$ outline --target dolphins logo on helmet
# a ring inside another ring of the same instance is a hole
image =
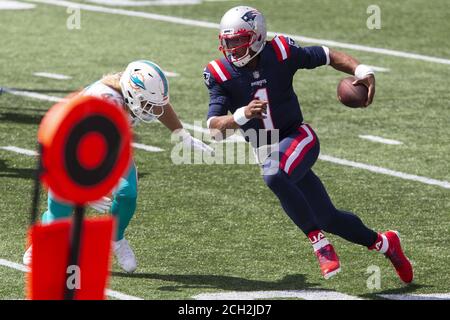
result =
[[[130,80],[129,84],[135,89],[139,89],[140,88],[144,90],[145,90],[144,77],[141,73],[137,72],[135,72],[130,75]]]

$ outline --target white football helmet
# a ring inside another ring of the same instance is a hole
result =
[[[219,37],[220,43],[219,50],[221,50],[229,62],[238,67],[244,66],[262,51],[266,42],[267,32],[265,18],[261,13],[252,7],[244,6],[237,6],[227,11],[222,18],[220,24],[220,30]]]
[[[160,117],[164,112],[164,106],[169,103],[169,87],[167,79],[162,70],[158,65],[150,61],[144,60],[138,60],[130,63],[125,70],[120,79],[120,84],[124,101],[135,117],[145,122],[150,122]]]

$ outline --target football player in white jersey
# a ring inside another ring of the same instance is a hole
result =
[[[185,130],[169,101],[169,85],[166,77],[160,67],[153,62],[145,60],[130,62],[124,72],[107,75],[82,91],[81,94],[99,97],[109,100],[128,113],[131,125],[134,126],[141,122],[148,123],[157,119],[172,132],[177,133],[183,143],[199,151],[212,154],[213,149],[199,140],[191,136],[189,132]],[[135,255],[128,242],[124,237],[124,232],[135,212],[138,192],[137,185],[137,170],[133,161],[127,173],[121,178],[118,186],[112,194],[112,199],[105,197],[89,205],[101,213],[111,212],[118,220],[115,240],[113,244],[114,253],[121,268],[128,273],[134,272],[137,266]],[[42,217],[42,222],[47,223],[70,216],[73,210],[73,206],[55,199],[50,190],[48,196],[48,208]],[[32,246],[30,246],[25,253],[23,261],[25,265],[31,264]]]

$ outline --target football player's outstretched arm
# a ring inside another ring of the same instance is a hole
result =
[[[368,89],[368,96],[366,106],[370,105],[372,103],[375,92],[375,78],[372,70],[365,65],[359,64],[358,60],[347,54],[339,51],[331,50],[330,48],[329,52],[330,64],[336,70],[357,76],[358,80],[352,83],[355,85],[360,83],[365,85]]]
[[[192,146],[196,150],[207,153],[212,155],[215,151],[213,149],[201,141],[191,136],[191,134],[186,130],[184,128],[175,111],[170,103],[164,106],[164,112],[159,118],[160,122],[164,124],[170,131],[178,135],[181,140],[184,144]]]
[[[233,115],[217,116],[211,118],[208,122],[208,126],[210,130],[211,135],[214,139],[218,141],[226,138],[227,129],[238,129],[242,125],[254,118],[261,119],[265,118],[266,110],[268,101],[258,100],[257,99],[251,101],[248,105],[237,109]]]
[[[172,106],[169,102],[164,108],[164,112],[159,118],[160,122],[165,126],[172,132],[178,129],[182,129],[184,127],[183,126]]]
[[[215,116],[209,119],[208,124],[208,126],[210,130],[210,135],[214,140],[219,141],[225,139],[227,136],[227,130],[235,130],[239,128],[239,125],[234,121],[233,116],[234,115],[227,115],[223,116]]]

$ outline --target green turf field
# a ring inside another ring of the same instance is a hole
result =
[[[327,281],[323,279],[310,244],[282,210],[276,198],[265,185],[256,165],[173,165],[169,154],[173,146],[168,130],[158,123],[139,126],[136,131],[140,143],[163,148],[163,152],[134,151],[140,178],[138,208],[126,234],[137,256],[139,266],[135,274],[125,275],[115,263],[108,288],[130,295],[146,299],[190,299],[199,294],[238,291],[330,290],[362,298],[381,298],[376,294],[429,294],[450,292],[450,249],[450,206],[449,197],[450,165],[450,92],[448,88],[450,61],[439,63],[358,50],[337,48],[351,54],[366,64],[390,70],[377,73],[377,90],[374,102],[368,109],[348,109],[335,99],[337,83],[345,76],[329,67],[298,72],[294,83],[306,122],[310,123],[320,137],[321,154],[445,182],[446,188],[319,160],[315,167],[337,207],[357,213],[368,226],[380,231],[393,228],[401,232],[404,248],[415,267],[415,282],[407,287],[401,284],[389,262],[380,255],[329,235],[341,260],[342,273]],[[147,59],[157,62],[164,70],[179,73],[178,77],[169,77],[172,103],[183,122],[205,121],[208,104],[208,93],[202,78],[203,67],[211,60],[219,58],[217,30],[131,16],[81,10],[81,29],[68,30],[66,7],[35,3],[36,7],[28,10],[0,10],[0,87],[34,90],[74,90],[91,83],[106,73],[121,70],[132,60]],[[265,14],[270,31],[450,59],[448,0],[376,1],[381,10],[381,30],[368,30],[366,8],[374,1],[291,0],[271,1],[245,1]],[[0,203],[0,259],[21,264],[29,215],[35,158],[0,149],[0,180],[2,199]],[[37,128],[41,118],[53,102],[5,93],[0,96],[0,145],[35,149]],[[104,8],[117,8],[216,23],[227,9],[244,3],[237,1],[217,1],[191,5],[122,7],[79,1]],[[0,264],[0,299],[24,299],[24,274]],[[373,290],[367,288],[367,267],[377,265],[381,271],[381,288]],[[388,145],[361,139],[358,135],[373,135],[401,141],[402,145]],[[33,72],[48,72],[69,75],[72,79],[62,81],[33,76]],[[46,197],[43,193],[40,210],[45,211]],[[51,96],[64,96],[60,93],[46,92]]]

